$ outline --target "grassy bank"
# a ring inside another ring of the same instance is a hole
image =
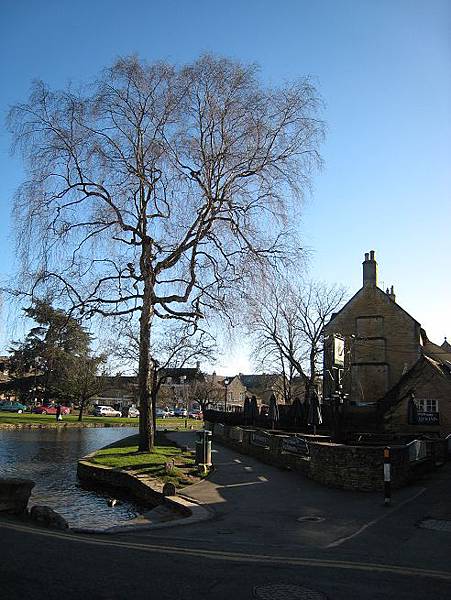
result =
[[[57,426],[66,424],[79,425],[77,414],[64,415],[62,421],[57,422],[55,415],[47,415],[24,413],[19,414],[15,413],[0,412],[0,428],[2,424],[13,425],[46,425]],[[138,426],[138,418],[125,418],[84,416],[81,425],[86,424],[92,424],[112,426]],[[203,422],[198,420],[179,418],[168,418],[166,419],[157,419],[157,427],[172,429],[199,429],[203,427]]]
[[[114,468],[119,468],[125,470],[131,470],[135,472],[149,475],[163,482],[172,482],[177,488],[191,484],[199,480],[195,464],[193,451],[184,451],[168,440],[162,432],[158,432],[156,438],[156,445],[153,453],[144,453],[138,452],[138,435],[130,436],[98,451],[93,455],[89,457],[89,462]]]

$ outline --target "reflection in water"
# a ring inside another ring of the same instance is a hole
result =
[[[107,492],[101,493],[81,487],[76,475],[77,460],[86,454],[122,438],[137,433],[135,428],[109,428],[75,429],[57,428],[34,430],[0,430],[0,476],[22,477],[32,479],[36,484],[30,499],[29,506],[38,504],[50,506],[67,519],[70,526],[101,527],[113,525],[135,517],[140,510],[138,505],[129,500],[124,500],[113,508],[108,507],[106,500],[112,494]]]

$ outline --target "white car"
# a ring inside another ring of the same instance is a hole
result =
[[[138,408],[134,406],[131,406],[128,410],[128,417],[130,418],[134,418],[139,417],[139,413],[140,415]]]
[[[166,418],[170,416],[168,412],[164,409],[158,408],[156,408],[156,417],[159,418]]]
[[[121,417],[122,413],[119,411],[109,406],[96,406],[94,409],[94,416],[113,417]]]
[[[174,412],[176,417],[186,417],[188,416],[188,412],[186,409],[182,408],[176,408]]]

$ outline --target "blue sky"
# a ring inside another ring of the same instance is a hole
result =
[[[323,150],[325,169],[315,178],[313,192],[306,200],[302,224],[305,246],[312,249],[311,272],[318,279],[345,284],[352,293],[361,286],[361,264],[364,252],[374,248],[379,264],[381,287],[394,284],[398,302],[427,329],[430,337],[441,343],[445,335],[451,336],[450,230],[451,226],[451,4],[446,0],[278,0],[181,1],[55,0],[2,0],[0,8],[0,111],[3,117],[10,104],[26,99],[32,79],[41,78],[53,87],[91,79],[117,56],[136,52],[148,60],[164,58],[178,62],[189,61],[205,50],[260,64],[263,80],[274,83],[309,73],[316,81],[326,104],[324,114],[329,130]],[[13,243],[9,233],[11,197],[22,176],[20,161],[9,155],[10,140],[3,126],[0,130],[0,233],[2,241],[1,278],[12,272],[14,259]],[[230,371],[250,370],[239,350],[223,367]],[[4,301],[2,335],[7,338],[10,332],[6,297]]]

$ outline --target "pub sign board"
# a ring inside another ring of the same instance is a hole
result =
[[[302,456],[309,456],[309,447],[308,443],[303,437],[293,436],[282,440],[282,451],[285,452]]]
[[[338,367],[343,367],[344,365],[345,343],[343,338],[334,335],[333,342],[333,366]]]
[[[422,425],[439,425],[439,413],[437,412],[417,412],[417,424]]]

